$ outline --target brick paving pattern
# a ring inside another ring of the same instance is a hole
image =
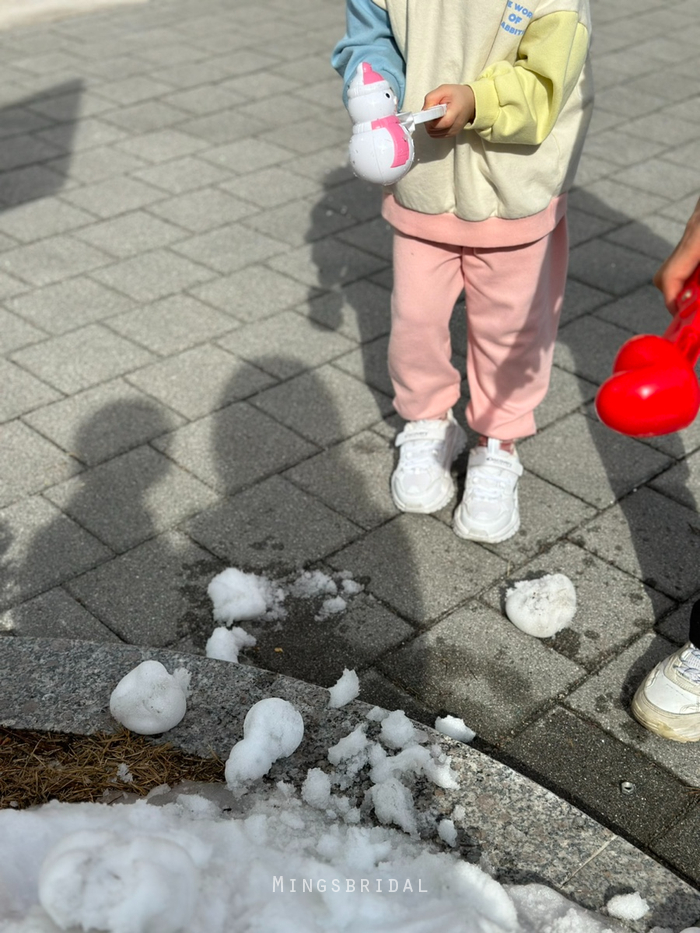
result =
[[[206,587],[213,574],[230,565],[277,579],[302,567],[349,571],[366,587],[345,612],[319,623],[306,601],[295,601],[283,625],[247,623],[259,641],[245,661],[327,686],[349,665],[359,671],[365,699],[405,710],[428,723],[445,711],[465,718],[482,748],[571,800],[696,884],[699,801],[688,789],[700,785],[700,748],[657,740],[630,718],[629,699],[644,672],[685,640],[689,607],[700,592],[700,421],[680,434],[641,441],[614,435],[597,422],[591,403],[619,345],[634,333],[663,331],[667,314],[650,278],[679,237],[700,191],[700,24],[692,0],[594,0],[597,106],[570,209],[572,245],[570,280],[550,394],[539,412],[540,434],[521,443],[523,529],[503,545],[483,546],[457,539],[450,529],[451,507],[434,516],[397,515],[387,490],[396,428],[385,361],[389,322],[390,232],[380,216],[380,191],[353,178],[345,163],[349,124],[328,57],[344,26],[341,0],[152,0],[145,4],[0,33],[0,537],[4,575],[0,629],[7,637],[57,636],[202,651],[213,624]],[[508,582],[544,572],[567,573],[578,591],[578,612],[571,628],[544,642],[524,636],[503,617],[502,602]],[[464,325],[458,304],[454,327],[456,359],[464,362]],[[620,782],[632,781],[637,792],[623,797]]]

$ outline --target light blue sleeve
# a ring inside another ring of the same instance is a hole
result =
[[[331,64],[344,80],[343,99],[347,106],[347,88],[359,64],[364,61],[368,62],[374,70],[387,79],[396,94],[401,108],[405,89],[405,62],[396,44],[387,12],[370,0],[346,0],[346,34],[336,46],[331,57]]]

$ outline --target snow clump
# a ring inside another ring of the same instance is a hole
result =
[[[232,748],[225,767],[226,785],[232,790],[264,776],[276,760],[292,755],[301,742],[304,734],[304,723],[301,715],[291,703],[283,699],[273,697],[260,700],[250,708],[244,720],[244,738]]]
[[[641,896],[637,891],[633,893],[616,895],[611,898],[606,904],[606,910],[610,916],[623,920],[635,921],[640,919],[649,912],[649,905]]]
[[[359,678],[355,671],[345,668],[342,675],[334,685],[329,688],[330,698],[328,704],[329,708],[339,708],[344,706],[358,696],[360,691]]]
[[[221,626],[214,629],[206,644],[205,651],[207,658],[226,661],[233,663],[238,663],[238,656],[241,649],[255,646],[257,642],[256,638],[248,633],[243,628],[235,627],[230,629]]]
[[[213,614],[215,621],[230,625],[234,622],[260,618],[277,606],[284,598],[275,585],[265,577],[250,573],[245,573],[238,569],[231,567],[216,575],[209,584],[207,592],[213,604]]]
[[[177,933],[187,927],[194,915],[198,898],[199,874],[191,854],[175,839],[136,834],[129,838],[120,838],[116,833],[103,830],[84,830],[66,836],[50,850],[41,867],[38,886],[39,900],[45,911],[61,929],[77,926],[84,930],[107,930],[122,933]]]
[[[184,717],[186,710],[186,701],[190,678],[189,672],[183,668],[177,668],[171,676],[161,662],[147,659],[123,677],[112,692],[110,699],[110,712],[114,718],[132,732],[145,735],[159,734],[175,727]]]
[[[451,715],[443,717],[436,717],[434,729],[442,734],[460,741],[464,743],[469,743],[475,738],[476,733],[466,725],[462,719]]]
[[[527,634],[542,638],[550,637],[569,625],[573,618],[576,610],[576,593],[572,582],[564,574],[549,574],[537,579],[519,581],[506,594],[505,610],[508,618],[516,627]]]

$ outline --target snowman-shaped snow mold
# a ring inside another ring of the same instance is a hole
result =
[[[348,87],[348,111],[353,122],[353,133],[349,145],[350,161],[355,174],[364,180],[385,185],[394,184],[406,175],[414,162],[414,147],[412,134],[417,124],[436,119],[445,114],[446,106],[441,105],[416,113],[397,113],[397,98],[389,83],[366,62],[361,62]]]

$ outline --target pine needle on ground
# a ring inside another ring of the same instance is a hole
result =
[[[154,744],[146,738],[123,729],[116,733],[97,733],[87,736],[62,733],[23,731],[0,727],[0,808],[24,809],[54,799],[65,802],[88,802],[102,800],[120,792],[144,796],[155,787],[165,784],[173,785],[185,780],[220,783],[224,781],[224,764],[218,757],[202,758],[184,752],[168,744]]]

